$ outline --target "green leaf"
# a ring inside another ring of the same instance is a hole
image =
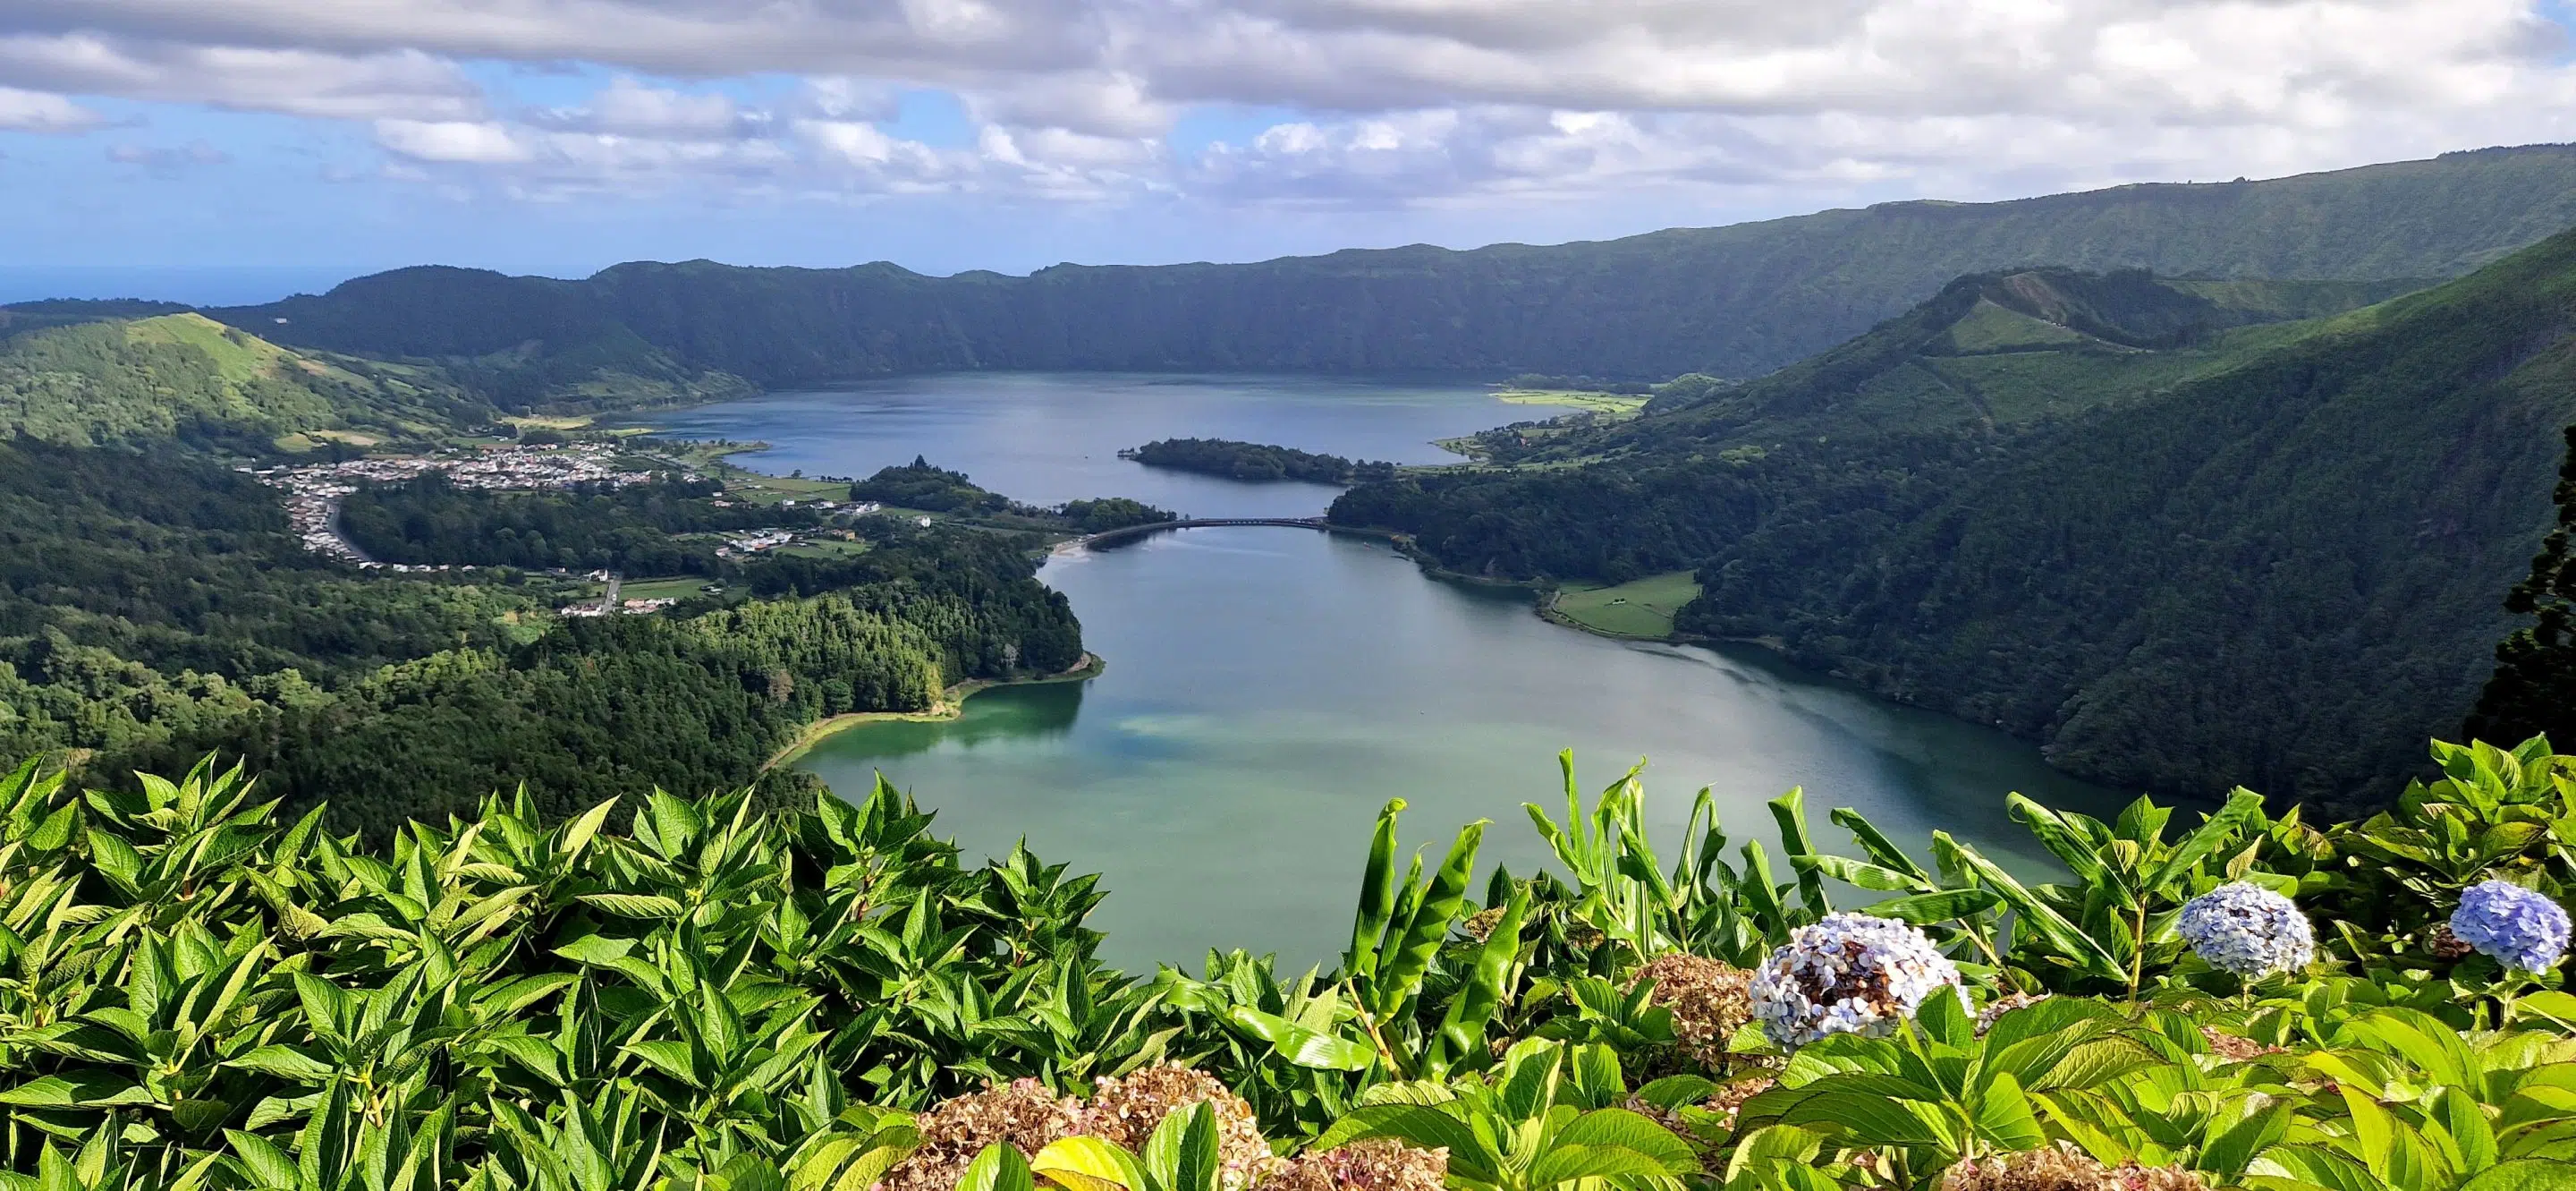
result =
[[[1830,854],[1823,854],[1792,858],[1832,878],[1860,888],[1878,891],[1924,890],[1930,883],[1913,875],[1879,865]]]
[[[1228,1009],[1227,1020],[1258,1038],[1271,1043],[1275,1053],[1292,1064],[1307,1068],[1358,1072],[1366,1070],[1376,1061],[1376,1051],[1369,1045],[1324,1034],[1272,1014],[1238,1005]]]
[[[2254,1158],[2284,1139],[2295,1120],[2295,1103],[2282,1100],[2253,1113],[2205,1143],[2194,1164],[2195,1169],[2221,1175],[2231,1180],[2241,1175]]]
[[[1697,1172],[1701,1166],[1695,1153],[1687,1142],[1650,1118],[1626,1109],[1610,1108],[1583,1113],[1567,1124],[1553,1139],[1553,1144],[1584,1146],[1598,1149],[1615,1148],[1633,1152],[1653,1161],[1661,1174],[1676,1176]]]
[[[1509,896],[1503,913],[1477,952],[1465,985],[1451,1000],[1439,1029],[1437,1051],[1442,1065],[1484,1052],[1487,1025],[1506,998],[1506,987],[1519,952],[1519,940],[1527,902],[1526,891],[1516,886]],[[1423,1071],[1427,1077],[1438,1077],[1446,1071]]]
[[[94,1107],[153,1103],[153,1098],[147,1090],[125,1078],[104,1071],[82,1071],[64,1074],[43,1076],[0,1092],[0,1103],[18,1107],[47,1109]]]
[[[1992,909],[2002,901],[1999,895],[1985,887],[1968,887],[1887,900],[1864,907],[1858,912],[1919,925],[1928,925],[1962,919]]]
[[[1597,1148],[1576,1144],[1558,1144],[1551,1147],[1531,1165],[1526,1181],[1530,1188],[1547,1188],[1586,1179],[1610,1180],[1665,1177],[1668,1173],[1661,1164],[1636,1151],[1620,1148]]]
[[[1174,1116],[1185,1117],[1186,1127],[1181,1141],[1175,1172],[1162,1191],[1218,1191],[1221,1171],[1217,1126],[1213,1105],[1205,1100],[1177,1113],[1167,1114],[1166,1123]]]
[[[655,1040],[631,1043],[622,1048],[625,1053],[632,1054],[653,1068],[693,1088],[705,1087],[696,1068],[693,1051],[688,1043],[675,1040]]]
[[[2162,890],[2185,874],[2201,860],[2229,842],[2240,831],[2260,815],[2263,800],[2260,795],[2240,787],[2233,792],[2221,809],[2179,842],[2146,881],[2148,889]]]
[[[225,1130],[225,1137],[244,1167],[257,1181],[256,1186],[277,1191],[289,1191],[297,1186],[297,1172],[294,1162],[273,1143],[257,1135],[233,1130]]]
[[[677,900],[668,896],[603,893],[582,895],[578,900],[619,917],[649,920],[664,920],[680,918],[685,912],[685,907]]]
[[[223,1066],[247,1069],[302,1084],[317,1084],[329,1078],[334,1070],[332,1066],[288,1045],[272,1044],[254,1049],[238,1058],[226,1062]]]
[[[1373,974],[1381,942],[1393,912],[1396,897],[1395,854],[1397,846],[1397,821],[1406,804],[1402,798],[1390,799],[1379,813],[1362,879],[1350,948],[1343,959],[1344,974],[1357,978]]]
[[[1381,955],[1377,972],[1369,982],[1373,1010],[1383,1017],[1392,1015],[1404,1000],[1413,995],[1459,916],[1487,822],[1480,820],[1463,827],[1404,923],[1390,925],[1393,948]]]
[[[995,1142],[986,1146],[970,1163],[957,1185],[957,1191],[1035,1191],[1030,1166],[1019,1150],[1009,1142]]]
[[[1033,1173],[1074,1191],[1108,1191],[1113,1187],[1125,1191],[1147,1191],[1149,1183],[1136,1157],[1114,1144],[1098,1137],[1076,1136],[1051,1141],[1031,1163]]]
[[[2508,1161],[2481,1172],[2460,1185],[2456,1191],[2576,1191],[2576,1165],[2562,1160],[2525,1158]]]
[[[1810,1127],[1838,1133],[1857,1146],[1956,1145],[1950,1129],[1934,1120],[1912,1100],[1897,1100],[1874,1092],[1855,1089],[1850,1091],[1832,1090],[1807,1095],[1780,1116],[1780,1123]]]

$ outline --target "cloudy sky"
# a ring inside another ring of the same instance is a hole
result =
[[[0,0],[0,266],[251,266],[326,272],[435,261],[574,276],[633,257],[832,265],[884,258],[930,272],[1088,262],[1248,259],[1338,247],[1597,238],[1906,197],[2001,198],[2132,181],[2262,177],[2499,144],[2576,139],[2576,65],[2560,0]]]

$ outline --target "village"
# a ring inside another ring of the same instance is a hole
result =
[[[550,489],[594,483],[620,487],[652,480],[653,472],[618,469],[614,463],[619,452],[607,445],[586,443],[561,446],[493,446],[449,451],[427,456],[369,457],[307,465],[236,469],[284,492],[292,529],[308,549],[365,568],[402,572],[448,570],[446,566],[384,564],[370,558],[338,532],[337,524],[339,501],[363,485],[403,483],[431,473],[441,473],[459,487],[490,489]]]
[[[406,483],[425,475],[440,474],[459,487],[498,490],[544,490],[589,485],[620,487],[647,482],[664,473],[695,481],[704,478],[695,468],[620,469],[619,458],[632,456],[608,444],[578,443],[567,445],[502,445],[450,450],[426,456],[376,456],[324,463],[236,469],[283,493],[292,529],[307,550],[368,570],[400,574],[475,571],[475,565],[391,563],[372,558],[339,530],[340,501],[364,486]],[[605,584],[605,596],[562,606],[558,614],[571,617],[656,613],[679,602],[672,596],[620,598],[621,577],[603,569],[581,577]],[[804,537],[790,528],[733,532],[716,550],[718,557],[742,557],[797,544]],[[781,507],[809,506],[848,516],[881,512],[879,503],[810,499],[779,501]],[[717,507],[734,507],[741,502],[719,499]],[[721,585],[707,585],[707,592],[721,591]]]

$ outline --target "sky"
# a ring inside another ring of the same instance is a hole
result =
[[[834,266],[884,259],[929,273],[1087,263],[1249,260],[1354,247],[1595,239],[1913,197],[1990,200],[2133,182],[2267,177],[2495,145],[2576,140],[2576,56],[2557,0],[0,0],[0,298],[158,286],[190,301],[250,300],[378,269],[428,261],[575,277],[630,258]]]

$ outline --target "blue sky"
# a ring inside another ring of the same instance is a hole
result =
[[[15,0],[0,9],[0,298],[152,285],[189,300],[230,300],[380,268],[431,261],[573,277],[638,257],[829,266],[884,259],[930,273],[1084,263],[1232,260],[1409,243],[1553,242],[1730,222],[1903,197],[2002,198],[2134,181],[2270,176],[2491,145],[2576,139],[2567,8],[2553,0],[1599,0],[823,0],[758,5],[682,0]]]

